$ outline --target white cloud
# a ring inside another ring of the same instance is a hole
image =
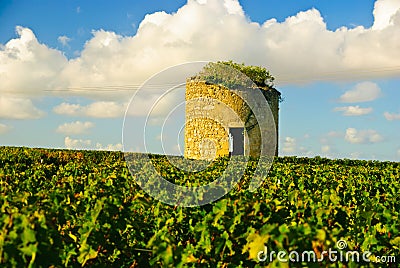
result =
[[[37,119],[44,116],[44,112],[35,107],[30,99],[11,97],[6,97],[0,96],[0,118],[15,119]]]
[[[59,36],[57,40],[64,46],[68,46],[68,44],[71,40],[70,38],[64,35],[63,36]]]
[[[340,132],[336,131],[330,131],[331,132],[327,133],[327,136],[332,138],[336,138],[341,137],[344,135]]]
[[[386,112],[385,111],[384,116],[388,121],[399,120],[400,120],[400,114]]]
[[[284,143],[283,142],[283,147],[282,151],[285,153],[291,153],[295,152],[296,148],[296,139],[291,137],[286,137]]]
[[[359,159],[361,157],[361,153],[359,152],[351,152],[350,155],[350,159]]]
[[[400,157],[400,149],[398,149],[397,152],[397,156]]]
[[[244,16],[244,12],[239,2],[235,0],[224,0],[224,5],[227,10],[229,14],[233,14],[241,16]]]
[[[126,105],[125,105],[110,101],[103,101],[99,102],[94,102],[88,105],[84,106],[77,104],[62,103],[52,109],[57,114],[72,116],[84,116],[96,118],[113,118],[122,117],[124,114],[126,109]]]
[[[124,146],[120,143],[114,144],[109,144],[104,146],[100,143],[93,144],[92,140],[86,139],[87,140],[81,139],[74,139],[68,136],[66,136],[64,141],[66,149],[85,150],[95,150],[116,151],[122,151]]]
[[[371,108],[362,108],[357,105],[358,106],[335,107],[334,111],[342,111],[344,116],[359,116],[368,114],[372,112],[374,110]]]
[[[96,144],[96,148],[97,150],[114,151],[122,151],[123,149],[123,145],[121,143],[113,144],[109,144],[105,146],[101,145],[103,144],[98,143]]]
[[[62,70],[67,64],[67,60],[60,51],[50,48],[45,45],[39,43],[34,34],[30,29],[17,26],[16,31],[19,37],[8,42],[3,46],[0,45],[0,94],[10,94],[26,96],[42,96],[47,92],[43,90],[50,90],[65,84],[60,78],[59,75]]]
[[[334,146],[330,145],[321,145],[321,149],[320,154],[321,157],[333,158],[337,158],[339,157],[337,153],[337,151]]]
[[[375,130],[358,130],[354,128],[347,128],[346,130],[345,139],[347,142],[355,144],[356,143],[360,144],[369,143],[375,143],[383,141],[383,137]]]
[[[342,95],[339,100],[346,103],[363,102],[373,101],[374,100],[381,96],[381,90],[377,84],[372,82],[362,82],[360,83],[359,83],[353,88]]]
[[[91,140],[73,139],[67,136],[64,140],[65,147],[68,149],[88,150],[92,149],[91,148],[92,141]]]
[[[87,106],[83,107],[82,108],[83,111],[85,115],[90,117],[107,118],[112,118],[119,117],[123,115],[126,109],[126,107],[115,102],[110,102],[105,101],[101,102],[95,102]]]
[[[86,122],[76,121],[77,122],[65,123],[57,127],[56,132],[61,133],[68,135],[73,135],[87,133],[87,132],[89,129],[94,127],[94,123],[90,122]]]
[[[400,11],[400,1],[396,0],[381,0],[375,2],[373,14],[374,14],[374,23],[372,28],[376,30],[380,30],[385,28],[389,26],[393,26],[395,24],[395,20],[400,16],[399,9]]]
[[[177,95],[171,94],[167,95],[160,99],[159,100],[157,95],[150,95],[146,97],[144,92],[135,96],[136,100],[134,104],[130,104],[129,110],[127,112],[128,103],[126,102],[122,103],[114,101],[101,101],[93,102],[87,105],[73,104],[64,102],[54,107],[53,110],[56,114],[71,116],[83,116],[95,118],[114,118],[123,117],[126,112],[131,116],[147,116],[149,112],[151,114],[150,121],[152,123],[155,119],[158,124],[160,122],[156,120],[165,120],[164,116],[170,111],[168,105],[176,105],[176,102],[182,99],[171,99]],[[157,118],[160,114],[163,118]]]
[[[331,149],[332,148],[328,145],[323,145],[321,148],[321,152],[324,153],[330,153]]]
[[[0,123],[0,134],[3,134],[7,132],[11,129],[11,127],[4,124]]]
[[[81,115],[80,112],[82,108],[81,107],[79,104],[73,104],[65,103],[61,103],[61,104],[53,108],[53,111],[57,114],[67,115],[72,116],[77,116]]]
[[[374,13],[375,19],[374,28],[365,28],[361,26],[350,29],[343,27],[334,31],[328,30],[322,16],[318,10],[312,9],[300,12],[282,22],[272,19],[260,24],[249,21],[237,0],[213,1],[189,1],[175,13],[158,12],[146,15],[134,36],[122,36],[110,31],[100,30],[93,31],[93,37],[85,43],[84,48],[76,58],[68,60],[61,52],[39,43],[31,30],[27,28],[17,27],[18,37],[6,43],[0,50],[0,92],[9,91],[33,95],[45,94],[44,90],[74,89],[65,94],[83,96],[103,101],[112,99],[121,102],[133,93],[107,86],[131,85],[133,89],[151,76],[167,67],[189,61],[210,60],[232,60],[249,64],[266,66],[277,79],[278,84],[289,83],[293,84],[325,79],[334,80],[359,78],[366,75],[371,78],[399,74],[398,68],[388,68],[398,66],[400,54],[398,37],[400,33],[400,20],[397,15],[393,16],[399,8],[396,0],[376,0]],[[359,101],[359,98],[345,96],[344,100]],[[157,91],[165,91],[161,86]]]

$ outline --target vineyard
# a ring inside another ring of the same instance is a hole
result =
[[[117,152],[55,150],[0,147],[0,267],[272,267],[398,267],[400,259],[400,163],[356,160],[331,160],[317,157],[313,158],[277,157],[261,187],[254,192],[247,191],[247,187],[257,163],[253,160],[249,161],[243,178],[228,194],[213,203],[198,207],[171,206],[155,200],[142,190],[129,172],[123,153]],[[158,172],[172,182],[183,185],[204,184],[212,181],[221,174],[230,159],[222,158],[200,173],[189,174],[170,166],[164,156],[152,155],[151,159]],[[330,249],[337,249],[338,242],[346,242],[342,252],[351,251],[360,253],[360,261],[346,259],[334,262],[323,255]],[[309,262],[296,258],[295,254],[288,255],[294,259],[287,262],[278,261],[278,251],[291,252],[313,252],[318,260]],[[139,167],[144,156],[139,155],[132,159]],[[361,257],[368,251],[367,261]]]

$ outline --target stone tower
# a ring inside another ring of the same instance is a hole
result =
[[[238,89],[232,89],[217,83],[211,83],[197,77],[187,79],[185,96],[186,104],[185,145],[184,158],[195,159],[205,159],[209,160],[219,157],[231,155],[245,155],[253,157],[260,157],[260,152],[261,144],[273,141],[275,145],[272,152],[267,152],[271,155],[277,155],[278,151],[278,120],[280,96],[280,92],[273,88],[268,86],[258,87],[251,86]],[[260,96],[266,99],[251,108],[245,100],[248,95],[254,95],[254,90],[258,90],[261,94],[257,92],[256,96]],[[268,114],[270,118],[268,125],[268,129],[259,126],[259,119],[263,120]],[[269,105],[270,113],[266,106]],[[263,129],[263,135],[261,135],[261,129]]]

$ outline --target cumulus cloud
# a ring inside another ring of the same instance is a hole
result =
[[[121,143],[113,144],[109,144],[105,146],[104,147],[101,143],[97,143],[96,145],[96,149],[98,150],[113,151],[122,151],[123,149],[123,145]]]
[[[343,112],[343,115],[346,116],[359,116],[368,114],[372,112],[373,110],[373,108],[362,108],[357,105],[358,106],[335,107],[334,111],[339,111]]]
[[[65,148],[66,147],[67,149],[86,150],[92,149],[91,148],[92,142],[91,140],[73,139],[68,136],[64,139]]]
[[[358,130],[354,128],[347,128],[346,131],[345,136],[345,140],[350,143],[356,144],[375,143],[383,141],[383,137],[375,130]]]
[[[227,10],[229,14],[233,14],[241,16],[244,16],[244,12],[239,2],[235,0],[224,0],[224,5]]]
[[[0,123],[0,134],[3,134],[7,132],[11,129],[11,127],[4,124]]]
[[[57,127],[56,132],[61,133],[68,135],[73,135],[87,133],[89,129],[93,128],[94,127],[94,123],[90,122],[86,122],[76,121],[77,122],[65,123]]]
[[[59,76],[62,70],[68,64],[67,60],[60,51],[50,48],[43,44],[39,43],[32,30],[18,26],[16,30],[19,37],[8,41],[4,46],[0,46],[0,93],[28,96],[42,96],[47,92],[44,90],[50,90],[63,85],[64,83]]]
[[[339,101],[342,102],[348,103],[363,102],[367,102],[372,101],[376,99],[381,96],[381,90],[379,86],[375,83],[371,82],[362,82],[360,83],[359,83],[353,88],[346,92],[340,97]]]
[[[292,81],[296,83],[298,79],[310,80],[342,69],[342,75],[347,76],[346,69],[350,69],[394,65],[398,66],[392,59],[393,54],[387,55],[382,50],[383,62],[376,62],[377,56],[367,58],[364,53],[370,54],[370,44],[364,40],[370,31],[361,27],[356,29],[341,29],[334,32],[327,30],[326,25],[318,10],[313,9],[299,13],[295,16],[290,17],[281,23],[271,20],[261,25],[249,21],[239,12],[233,13],[226,6],[216,1],[209,1],[202,5],[194,1],[190,1],[174,14],[159,12],[147,15],[140,25],[137,34],[134,38],[120,36],[112,32],[100,31],[94,31],[94,36],[87,44],[80,58],[71,64],[66,72],[75,77],[89,68],[95,71],[88,74],[96,75],[90,79],[93,83],[111,79],[118,76],[122,79],[126,74],[126,70],[137,70],[140,64],[142,72],[135,74],[138,79],[141,74],[150,75],[168,66],[194,60],[211,60],[230,59],[268,67],[278,79],[284,82]],[[375,35],[372,44],[389,46],[387,42],[381,44],[379,39]],[[365,58],[376,63],[365,63]],[[123,57],[124,53],[130,53]]]
[[[373,14],[374,16],[374,23],[372,28],[376,30],[380,30],[386,28],[386,27],[395,25],[397,19],[398,20],[400,16],[400,1],[396,0],[381,0],[375,2]]]
[[[52,109],[57,114],[59,114],[71,116],[77,116],[81,115],[80,112],[82,108],[79,104],[72,104],[66,103],[62,103]]]
[[[204,60],[210,61],[230,59],[248,64],[266,66],[277,79],[277,84],[307,82],[318,80],[334,80],[358,78],[363,76],[376,77],[399,74],[399,68],[388,68],[397,66],[400,59],[399,39],[400,31],[399,6],[397,0],[376,0],[374,12],[374,26],[370,28],[359,26],[352,29],[343,27],[333,31],[327,29],[325,21],[317,9],[304,10],[280,23],[275,19],[268,20],[261,24],[249,21],[237,0],[205,1],[189,1],[175,13],[158,12],[146,15],[134,36],[123,36],[111,31],[95,30],[91,39],[87,41],[83,49],[76,58],[68,59],[59,51],[39,43],[32,30],[18,26],[17,31],[18,37],[6,43],[0,50],[0,92],[4,91],[21,92],[32,95],[43,94],[44,90],[54,90],[73,89],[63,93],[71,95],[82,95],[104,101],[112,97],[119,101],[126,100],[132,93],[109,86],[130,85],[135,88],[151,76],[167,67],[185,62]],[[360,99],[345,95],[343,100],[352,102]]]
[[[63,36],[59,36],[57,40],[64,46],[68,46],[68,44],[71,40],[70,38],[64,35]]]
[[[384,116],[386,119],[386,120],[391,121],[396,120],[400,120],[400,114],[386,112],[385,111]]]
[[[331,149],[332,148],[328,145],[325,145],[321,146],[321,152],[324,153],[330,153]]]
[[[296,148],[296,139],[291,137],[286,137],[283,144],[283,149],[281,150],[285,153],[291,153],[295,152]]]
[[[122,117],[124,114],[126,109],[126,105],[125,105],[110,101],[103,101],[99,102],[94,102],[85,106],[82,106],[78,104],[62,103],[52,109],[57,114],[72,116],[83,116],[97,118],[111,118]]]
[[[89,105],[82,107],[82,111],[85,115],[90,117],[107,118],[113,118],[122,116],[125,111],[125,107],[115,102],[108,102],[105,101],[101,102],[95,102]]]
[[[104,146],[100,143],[98,143],[94,144],[92,140],[88,139],[74,139],[68,136],[64,139],[65,148],[69,149],[80,150],[92,150],[113,151],[122,151],[124,146],[120,143],[114,144],[109,144]]]
[[[146,116],[152,114],[150,120],[159,119],[159,116],[164,116],[170,111],[170,106],[178,105],[183,98],[178,98],[176,94],[168,94],[161,97],[156,94],[147,94],[143,92],[135,96],[135,102],[130,104],[126,102],[106,101],[99,101],[84,105],[68,103],[64,102],[54,107],[53,110],[56,114],[71,116],[82,116],[96,118],[114,118],[123,117],[126,112],[130,116]],[[164,121],[164,117],[160,118]],[[128,105],[130,105],[127,111]]]
[[[45,113],[34,106],[31,100],[29,99],[13,97],[6,97],[0,96],[0,118],[11,119],[37,119],[42,117]]]

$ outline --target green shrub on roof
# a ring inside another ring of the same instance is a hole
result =
[[[229,88],[246,87],[254,87],[254,83],[258,87],[264,89],[268,89],[273,88],[274,77],[264,67],[256,66],[247,66],[243,63],[239,64],[232,61],[219,61],[215,63],[211,62],[206,65],[199,73],[196,77],[192,78],[193,79],[203,80],[211,83],[220,84]]]

